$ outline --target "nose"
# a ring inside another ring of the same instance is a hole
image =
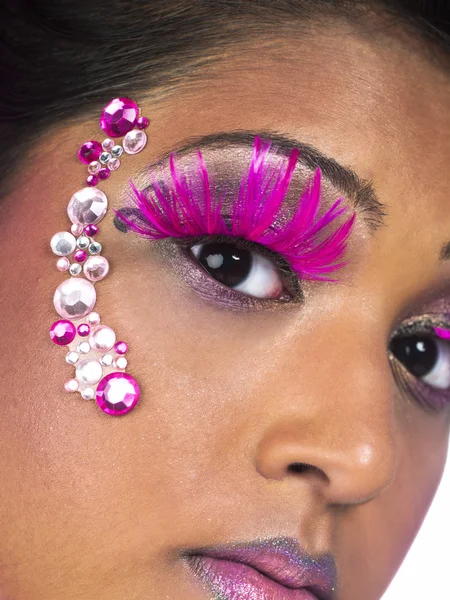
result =
[[[343,505],[364,503],[379,495],[394,479],[396,464],[394,389],[385,347],[381,342],[379,352],[374,352],[374,345],[357,344],[353,336],[349,341],[351,348],[344,348],[341,335],[341,342],[330,346],[321,361],[316,360],[326,346],[319,342],[316,350],[309,344],[307,352],[289,354],[302,358],[294,363],[290,360],[279,372],[274,389],[282,390],[282,396],[270,401],[271,420],[266,422],[257,447],[255,466],[260,475],[271,480],[303,480],[321,494],[327,504]]]

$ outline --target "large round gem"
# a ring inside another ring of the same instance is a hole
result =
[[[106,258],[102,256],[90,256],[84,265],[84,273],[87,279],[91,281],[98,281],[104,278],[108,274],[109,268],[109,264]]]
[[[97,223],[103,218],[106,213],[108,206],[108,200],[106,195],[99,189],[92,187],[85,187],[74,194],[69,202],[68,209],[68,215],[73,224],[87,225]]]
[[[66,256],[70,254],[75,251],[76,245],[76,240],[74,236],[70,233],[66,231],[55,233],[55,235],[51,238],[50,246],[55,255],[62,256]]]
[[[103,351],[107,351],[113,348],[116,341],[116,335],[112,328],[105,325],[101,325],[94,329],[90,337],[90,344],[93,349]]]
[[[123,141],[123,147],[126,153],[132,155],[136,154],[143,150],[146,145],[147,141],[147,134],[143,131],[137,130],[133,130],[128,133],[125,137]]]
[[[56,310],[60,316],[66,319],[71,319],[76,320],[82,318],[92,311],[96,301],[96,292],[92,283],[84,279],[77,279],[73,278],[65,281],[59,285],[54,294],[54,305]]]
[[[77,364],[76,369],[76,376],[79,382],[83,384],[93,385],[99,382],[102,376],[103,372],[102,366],[97,360],[91,359],[84,359]]]
[[[50,330],[50,337],[55,344],[63,346],[71,343],[75,339],[76,333],[76,328],[74,324],[70,321],[66,320],[60,320],[53,323],[53,324]]]
[[[100,125],[102,129],[109,137],[114,138],[121,137],[133,129],[138,117],[138,106],[133,100],[126,98],[115,98],[104,108],[100,120]]]
[[[110,415],[116,416],[125,414],[132,410],[138,402],[140,394],[140,389],[135,379],[127,373],[119,372],[114,372],[105,376],[100,382],[97,388],[96,396],[96,400],[102,411]]]

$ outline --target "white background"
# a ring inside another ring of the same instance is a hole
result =
[[[448,583],[448,578],[450,570],[450,551],[448,547],[448,542],[450,535],[450,454],[444,476],[437,494],[420,532],[402,566],[382,600],[426,600],[435,598],[441,600],[450,600],[450,591]]]

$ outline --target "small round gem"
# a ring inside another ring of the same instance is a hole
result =
[[[91,349],[89,342],[85,341],[78,344],[77,349],[78,352],[82,354],[87,354]]]
[[[126,342],[120,341],[115,344],[114,348],[117,354],[123,355],[127,353],[128,349],[128,346]]]
[[[66,355],[66,362],[69,364],[74,365],[78,362],[79,358],[79,354],[73,350]]]
[[[93,400],[95,396],[95,391],[93,388],[87,387],[81,391],[81,395],[84,400]]]
[[[68,258],[66,257],[63,257],[59,258],[56,264],[57,265],[57,269],[61,272],[64,272],[68,270],[70,266],[70,262]]]
[[[89,238],[85,235],[82,235],[77,239],[76,243],[77,247],[84,250],[85,249],[89,247],[90,242]]]
[[[108,206],[108,200],[106,195],[100,190],[89,187],[85,187],[74,194],[71,199],[68,206],[68,215],[72,223],[83,225],[96,224],[103,218],[106,213]]]
[[[103,150],[106,152],[110,152],[114,146],[115,144],[114,140],[110,138],[107,138],[103,141],[102,146]]]
[[[124,369],[126,368],[128,363],[127,359],[123,356],[119,356],[115,361],[115,366],[120,369]]]
[[[98,254],[100,253],[102,249],[102,245],[98,242],[92,242],[89,246],[89,253],[92,254]]]
[[[90,327],[88,324],[84,323],[78,326],[77,331],[78,335],[82,336],[80,337],[85,337],[89,335],[90,333]]]
[[[105,180],[110,176],[110,172],[109,168],[105,167],[99,171],[98,176],[101,180]]]
[[[108,168],[112,171],[113,171],[117,170],[120,166],[121,163],[119,158],[112,158],[108,163]]]
[[[132,155],[136,154],[142,151],[146,145],[147,141],[147,136],[144,131],[136,130],[131,130],[125,137],[123,141],[123,147],[126,153]]]
[[[56,321],[51,327],[50,332],[50,337],[55,344],[63,346],[70,344],[74,340],[76,333],[76,329],[74,324],[70,321],[65,319]]]
[[[100,316],[97,312],[93,312],[88,315],[87,319],[90,325],[96,325],[100,323]]]
[[[68,392],[75,392],[78,390],[79,386],[79,384],[77,380],[75,379],[69,379],[69,380],[65,382],[65,390]]]
[[[100,169],[101,167],[101,166],[100,162],[96,161],[94,161],[90,163],[88,167],[88,172],[92,175],[96,175]]]
[[[77,263],[72,263],[69,269],[69,271],[72,276],[77,276],[81,273],[82,269],[81,265]]]
[[[92,281],[98,281],[103,279],[108,274],[109,268],[109,264],[107,259],[102,256],[90,256],[85,263],[83,268],[86,278]]]
[[[76,376],[79,382],[83,384],[93,385],[99,382],[102,377],[103,373],[102,367],[98,361],[93,359],[84,359],[77,364],[76,371]]]
[[[83,278],[75,279],[70,278],[61,283],[55,291],[54,300],[54,305],[57,312],[63,319],[71,319],[76,320],[82,318],[92,311],[96,301],[96,292],[92,283]]]
[[[98,234],[99,229],[97,225],[91,224],[85,228],[85,233],[90,237],[92,237]]]
[[[113,362],[113,355],[110,354],[106,354],[102,356],[100,360],[100,363],[105,366],[111,366]]]
[[[112,157],[119,158],[123,153],[123,148],[121,145],[117,145],[112,148],[111,153]]]
[[[138,106],[133,100],[126,98],[114,98],[103,110],[100,121],[100,126],[107,136],[114,138],[121,137],[131,130],[132,130],[138,117]]]
[[[83,250],[79,249],[81,250],[77,250],[74,255],[74,259],[75,261],[80,263],[85,261],[87,257],[87,253]]]
[[[78,154],[79,159],[82,163],[87,164],[97,160],[100,155],[102,151],[102,147],[100,143],[96,141],[92,140],[84,143],[80,148]]]
[[[112,158],[110,153],[108,152],[104,152],[100,155],[99,160],[99,162],[103,165],[107,164],[111,158]]]
[[[65,231],[56,233],[51,239],[50,245],[52,250],[56,255],[61,256],[66,256],[72,253],[75,249],[76,245],[76,241],[75,237],[70,233]]]
[[[91,187],[95,187],[98,184],[99,180],[97,176],[95,175],[89,175],[86,180],[86,184]]]
[[[92,333],[90,337],[90,343],[93,349],[103,351],[108,351],[112,349],[116,341],[116,335],[112,328],[105,325],[96,328]]]
[[[72,224],[71,227],[71,231],[74,236],[78,236],[82,234],[83,230],[83,226],[79,224]]]
[[[149,119],[146,117],[139,117],[136,122],[136,127],[141,130],[146,129],[149,125]]]
[[[97,403],[103,412],[107,414],[116,416],[123,415],[131,411],[136,405],[139,399],[140,393],[139,387],[135,379],[131,375],[121,372],[115,372],[107,375],[101,380],[97,388],[96,397]]]

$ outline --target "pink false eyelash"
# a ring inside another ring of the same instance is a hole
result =
[[[317,169],[313,178],[301,195],[296,211],[289,221],[281,225],[274,225],[283,217],[282,206],[287,195],[299,154],[297,148],[292,151],[285,165],[273,165],[274,161],[269,159],[270,142],[263,143],[256,136],[248,171],[242,179],[237,197],[232,206],[228,224],[222,213],[223,199],[217,198],[200,150],[197,155],[198,161],[194,175],[200,184],[201,192],[176,166],[174,153],[170,157],[170,176],[162,186],[155,180],[149,191],[139,191],[132,182],[133,201],[138,210],[138,216],[130,217],[120,211],[115,211],[118,218],[126,224],[129,230],[153,240],[170,237],[177,238],[187,238],[208,235],[242,238],[267,247],[284,258],[301,278],[322,281],[335,281],[328,276],[346,265],[342,260],[346,250],[347,242],[355,221],[355,214],[333,231],[324,237],[324,229],[328,227],[347,211],[341,197],[318,219],[321,199],[321,170]]]
[[[437,336],[445,340],[450,340],[450,330],[445,329],[437,327],[433,329],[434,330]]]

